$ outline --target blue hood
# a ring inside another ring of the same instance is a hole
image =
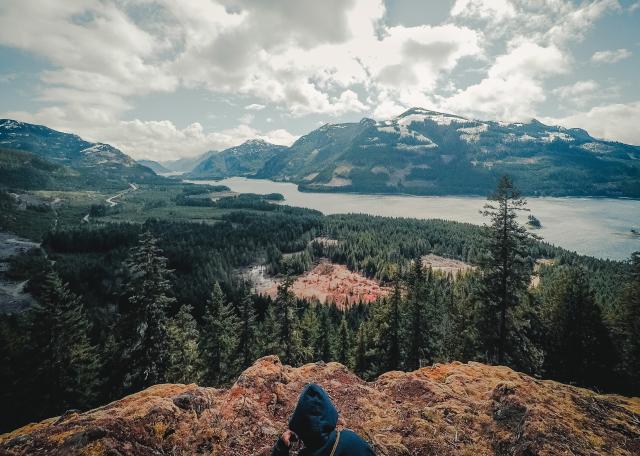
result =
[[[295,432],[309,449],[315,449],[323,447],[330,438],[336,427],[338,419],[338,413],[334,405],[326,392],[318,384],[308,384],[301,394],[297,405],[289,422],[289,429]]]

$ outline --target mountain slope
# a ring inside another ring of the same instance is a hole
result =
[[[66,166],[50,162],[37,155],[28,152],[4,149],[0,148],[0,189],[6,188],[11,189],[55,189],[64,188],[79,181],[80,177],[78,172]]]
[[[216,179],[233,176],[253,175],[264,166],[266,162],[284,153],[288,148],[284,146],[275,145],[262,140],[249,140],[238,146],[226,149],[218,153],[213,153],[207,158],[201,161],[187,176],[195,179],[210,178]]]
[[[0,119],[0,148],[27,152],[38,156],[56,166],[63,166],[75,170],[82,178],[83,184],[88,186],[101,185],[119,185],[131,181],[146,181],[159,179],[151,169],[141,165],[118,149],[107,144],[87,142],[76,135],[60,132],[41,125],[35,125],[8,119]]]
[[[187,173],[191,172],[195,167],[208,158],[212,155],[218,153],[218,151],[208,151],[204,153],[193,157],[187,157],[169,161],[164,161],[160,163],[172,172]]]
[[[392,455],[419,454],[456,455],[581,455],[612,454],[627,456],[640,454],[640,400],[602,394],[550,381],[539,381],[505,367],[488,366],[477,363],[436,365],[409,373],[390,372],[369,383],[362,380],[338,363],[316,363],[297,368],[282,365],[276,356],[261,358],[240,376],[230,390],[205,388],[194,385],[158,385],[100,408],[83,413],[72,413],[27,426],[0,437],[0,453],[8,455],[51,454],[104,454],[137,455],[178,454],[267,455],[271,445],[286,427],[286,422],[305,383],[316,382],[323,386],[334,400],[341,415],[338,426],[354,429],[372,444],[377,454]]]
[[[640,197],[640,147],[594,139],[585,130],[548,126],[534,120],[528,123],[511,123],[475,120],[448,114],[414,108],[392,119],[378,122],[367,118],[357,123],[326,125],[300,138],[284,153],[270,160],[255,174],[259,177],[297,182],[304,189],[315,191],[342,191],[426,194],[474,194],[485,195],[490,192],[499,176],[506,173],[512,175],[523,192],[530,195],[575,195]]]
[[[142,159],[144,160],[137,160],[137,162],[141,165],[146,167],[152,170],[157,174],[164,173],[168,173],[172,171],[167,168],[160,163],[152,160],[146,160]]]

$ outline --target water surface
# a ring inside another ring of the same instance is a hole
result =
[[[543,228],[535,231],[547,241],[576,252],[602,258],[627,259],[633,251],[640,251],[640,237],[630,234],[631,227],[640,227],[640,200],[597,198],[580,198],[576,197],[558,198],[527,198],[531,213],[541,220]],[[457,197],[394,195],[379,195],[299,192],[296,184],[233,177],[219,181],[192,181],[198,183],[223,184],[235,192],[264,194],[271,193],[281,193],[285,198],[285,204],[319,210],[325,214],[356,213],[397,217],[410,217],[423,219],[436,218],[478,224],[482,224],[484,220],[479,212],[487,200],[481,197]]]

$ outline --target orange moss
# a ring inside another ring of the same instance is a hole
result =
[[[340,412],[339,426],[352,428],[372,443],[378,453],[387,455],[420,454],[454,455],[533,454],[544,456],[567,454],[630,456],[640,454],[640,399],[598,394],[588,390],[532,378],[505,367],[455,363],[437,365],[409,373],[389,372],[374,382],[365,382],[337,363],[308,364],[297,369],[282,365],[276,357],[264,357],[244,372],[233,387],[227,390],[180,385],[159,385],[101,408],[68,418],[62,422],[31,425],[0,437],[0,454],[15,455],[48,454],[132,455],[175,454],[253,455],[265,454],[283,429],[304,385],[310,382],[320,383],[331,396]]]

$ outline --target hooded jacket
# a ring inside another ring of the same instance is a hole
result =
[[[301,394],[297,405],[289,421],[289,430],[294,431],[304,444],[304,448],[300,455],[305,456],[330,456],[338,434],[336,428],[338,417],[338,412],[328,395],[318,384],[308,384]],[[347,429],[341,431],[337,447],[334,456],[369,456],[374,454],[370,446],[359,436],[354,432]],[[284,456],[289,455],[289,449],[280,438],[276,443],[271,452],[271,456]]]

